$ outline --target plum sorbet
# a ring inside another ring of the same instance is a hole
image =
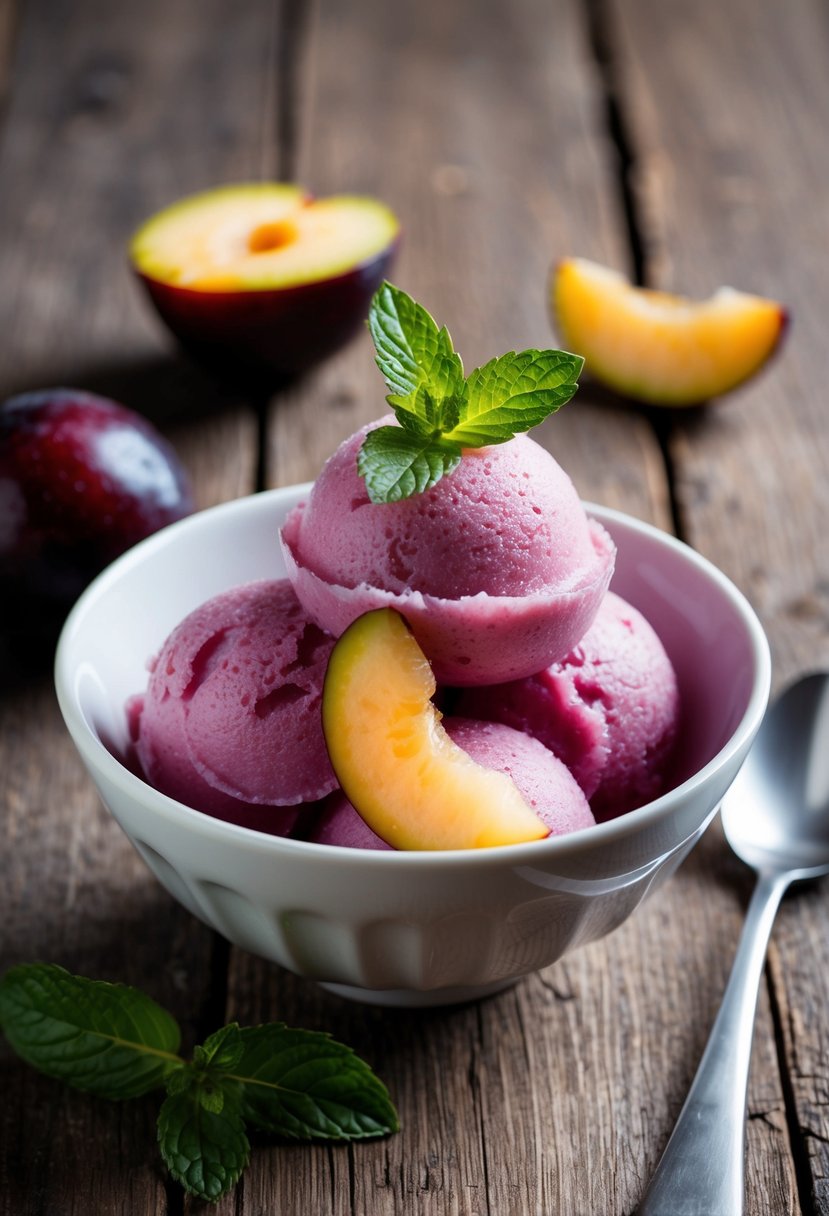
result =
[[[197,608],[175,628],[153,662],[146,695],[129,706],[133,740],[145,777],[159,790],[199,810],[249,823],[249,807],[273,808],[268,821],[288,829],[293,825],[296,807],[328,794],[337,786],[323,739],[320,710],[323,679],[333,642],[307,617],[287,580],[264,580],[229,590]]]
[[[523,434],[508,443],[467,451],[456,469],[424,492],[394,503],[372,503],[357,469],[357,456],[367,431],[387,420],[380,420],[347,439],[326,463],[307,501],[291,512],[281,533],[286,563],[300,601],[321,626],[338,637],[357,616],[374,608],[392,607],[406,617],[440,681],[462,685],[487,684],[527,676],[565,655],[588,630],[611,577],[616,550],[603,528],[588,519],[570,480],[549,453]]]
[[[675,672],[657,634],[640,612],[611,591],[603,601],[593,625],[566,658],[526,679],[498,686],[463,691],[459,697],[456,712],[506,723],[538,739],[564,761],[583,789],[598,820],[612,818],[661,794],[678,723],[679,701]]]

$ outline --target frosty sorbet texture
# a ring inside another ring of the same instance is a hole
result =
[[[640,612],[613,593],[607,594],[590,629],[566,658],[529,678],[499,686],[463,691],[457,712],[505,723],[536,738],[563,760],[587,795],[597,819],[607,819],[651,800],[662,792],[678,725],[679,701],[675,672],[660,640]]]
[[[131,703],[131,729],[138,758],[147,779],[159,790],[195,808],[251,825],[290,830],[297,807],[330,793],[336,785],[322,734],[320,708],[323,680],[333,641],[307,616],[286,579],[242,585],[207,602],[186,617],[171,634],[153,663],[146,696]],[[263,819],[262,808],[273,811]]]
[[[374,608],[393,607],[407,618],[439,681],[464,685],[488,684],[527,676],[565,655],[587,630],[605,593],[613,568],[614,546],[603,529],[587,519],[571,481],[548,452],[524,435],[507,443],[466,452],[458,467],[429,490],[394,503],[372,503],[357,469],[357,456],[365,435],[378,422],[347,439],[325,465],[307,501],[292,511],[282,532],[283,550],[296,593],[313,619],[337,637],[359,615]]]

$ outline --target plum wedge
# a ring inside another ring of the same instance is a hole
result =
[[[396,849],[461,849],[485,847],[543,839],[550,831],[524,800],[513,781],[503,773],[480,766],[446,734],[431,698],[436,687],[431,668],[402,617],[391,609],[381,609],[361,615],[341,636],[330,656],[323,694],[323,727],[332,765],[348,799],[376,834]]]
[[[725,287],[701,301],[635,286],[618,272],[581,258],[563,260],[554,271],[551,287],[551,306],[554,323],[562,341],[572,350],[584,356],[586,372],[621,394],[650,404],[677,407],[695,405],[728,392],[758,372],[778,347],[787,326],[787,309],[774,301]]]

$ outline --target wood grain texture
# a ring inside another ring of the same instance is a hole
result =
[[[402,1112],[403,1132],[385,1145],[363,1146],[347,1157],[308,1148],[303,1170],[287,1176],[256,1160],[245,1185],[246,1210],[308,1205],[330,1185],[336,1212],[632,1212],[690,1082],[722,989],[741,921],[742,906],[716,872],[726,863],[717,839],[688,863],[678,880],[617,933],[476,1009],[424,1016],[352,1011],[288,976],[269,977],[234,951],[230,988],[236,999],[255,981],[254,1014],[264,1017],[289,1007],[364,1047],[389,1083]],[[420,297],[450,329],[469,366],[504,348],[550,343],[545,297],[548,268],[556,256],[577,252],[625,267],[629,261],[613,149],[605,133],[601,82],[590,56],[584,12],[569,6],[514,5],[495,22],[476,22],[464,5],[419,7],[417,12],[364,4],[356,12],[324,12],[309,68],[318,94],[305,100],[312,114],[330,116],[304,129],[302,175],[316,191],[370,190],[388,199],[402,216],[406,238],[394,279]],[[642,416],[589,389],[536,432],[573,475],[582,494],[671,526],[664,466],[653,433]],[[276,484],[311,478],[336,442],[382,409],[382,388],[364,337],[276,405],[271,419],[269,479]],[[795,1211],[772,1026],[765,1000],[760,1017],[754,1106],[772,1114],[752,1123],[750,1170],[776,1211]],[[387,1034],[407,1046],[389,1051]]]
[[[824,521],[829,503],[829,432],[826,425],[823,321],[829,302],[829,290],[814,253],[829,241],[829,227],[820,184],[829,172],[829,155],[821,135],[829,109],[826,62],[829,45],[824,7],[804,0],[788,5],[674,3],[660,7],[635,0],[610,6],[617,35],[619,85],[633,147],[648,281],[702,297],[724,282],[780,299],[791,309],[793,324],[786,348],[766,373],[714,408],[677,418],[669,438],[677,500],[686,537],[737,581],[756,607],[772,641],[776,687],[803,671],[826,666],[829,659],[829,541]],[[772,974],[786,1052],[784,1067],[790,1129],[801,1176],[801,1199],[808,1211],[829,1212],[826,1178],[829,1167],[829,1073],[818,1011],[829,1004],[827,922],[829,895],[825,890],[786,907],[775,937]],[[776,1106],[763,1117],[778,1123],[784,1113]]]
[[[215,0],[119,6],[84,0],[71,5],[32,0],[21,15],[0,147],[0,328],[0,394],[61,383],[109,393],[151,417],[175,440],[202,506],[254,489],[256,428],[254,416],[217,392],[206,378],[173,355],[125,269],[125,243],[136,222],[176,195],[227,177],[251,174],[259,161],[259,141],[247,128],[252,107],[265,105],[263,29],[270,25],[270,7],[264,3],[232,18],[229,7]],[[25,681],[4,685],[0,698],[0,760],[4,837],[0,901],[2,966],[34,959],[52,960],[80,973],[141,985],[176,1014],[188,1045],[220,1020],[226,971],[220,949],[218,1016],[213,982],[215,939],[157,886],[99,802],[60,719],[48,672],[48,648],[36,665],[29,640]],[[0,1123],[0,1212],[6,1214],[159,1213],[167,1210],[167,1187],[155,1144],[155,1099],[115,1106],[67,1091],[17,1063],[4,1044],[0,1058],[4,1099]]]
[[[547,308],[548,277],[553,260],[575,250],[624,265],[627,255],[597,88],[582,16],[576,3],[550,6],[530,0],[506,8],[468,4],[389,5],[369,0],[355,6],[320,6],[306,71],[313,90],[298,90],[309,119],[300,118],[299,175],[316,194],[353,191],[379,194],[399,213],[405,237],[392,277],[447,325],[468,369],[505,350],[554,344]],[[571,405],[533,434],[563,459],[581,494],[666,524],[666,486],[660,453],[647,424],[635,414],[615,411],[585,388]],[[277,403],[272,430],[268,477],[272,485],[311,478],[339,440],[385,410],[385,390],[365,334],[301,388]]]
[[[16,13],[17,7],[16,0],[0,0],[0,117],[2,113],[2,108],[5,102],[9,86],[10,68],[13,53]]]
[[[393,277],[446,321],[469,367],[508,347],[551,344],[545,280],[555,257],[577,253],[628,268],[633,262],[620,199],[618,154],[608,129],[601,73],[590,48],[588,9],[577,0],[400,4],[148,0],[140,6],[29,0],[20,27],[0,159],[1,393],[61,380],[111,392],[157,419],[179,444],[203,505],[252,490],[257,463],[255,418],[175,357],[123,271],[123,241],[139,218],[176,196],[221,180],[293,171],[318,194],[356,189],[386,197],[402,216],[407,236]],[[100,806],[69,743],[45,676],[0,693],[0,772],[7,842],[2,868],[2,964],[36,956],[144,986],[181,1018],[187,1044],[228,1016],[247,1023],[270,1019],[326,1030],[356,1048],[386,1081],[403,1117],[400,1136],[357,1146],[283,1146],[255,1137],[252,1165],[217,1216],[311,1212],[349,1216],[633,1213],[681,1105],[726,981],[747,898],[748,880],[714,829],[672,880],[616,932],[480,1005],[418,1013],[355,1006],[219,942],[156,887]],[[788,34],[774,14],[735,0],[732,19],[712,0],[655,5],[621,0],[607,31],[635,151],[650,276],[701,293],[725,276],[745,287],[822,302],[818,257],[807,258],[808,239],[825,239],[818,188],[800,204],[804,247],[792,269],[782,265],[793,244],[763,218],[773,192],[775,215],[828,175],[806,158],[819,143],[817,115],[795,130],[805,99],[825,96],[814,74],[826,51],[817,12],[800,0],[802,29]],[[796,670],[821,627],[815,525],[764,515],[766,503],[803,515],[825,451],[815,376],[821,344],[813,312],[802,366],[790,353],[719,415],[683,419],[668,437],[683,527],[758,600],[787,672]],[[750,1096],[748,1216],[798,1216],[794,1161],[807,1176],[803,1214],[827,1212],[825,994],[825,898],[820,891],[784,907],[771,961],[772,990],[761,995]],[[116,1108],[68,1092],[23,1068],[1,1049],[0,1215],[201,1212],[167,1182],[154,1146],[154,1100]],[[587,388],[537,434],[571,473],[582,494],[669,527],[672,518],[664,462],[647,417]],[[311,478],[339,440],[383,409],[382,384],[365,335],[272,404],[267,425],[266,481],[274,486]],[[770,1004],[781,1028],[793,1117],[788,1124]],[[801,617],[791,611],[778,572],[789,569],[789,543]],[[761,113],[763,138],[751,136],[747,112]],[[785,178],[771,180],[776,155],[787,157]],[[794,67],[802,74],[786,93],[781,74]],[[775,80],[776,94],[763,96],[759,79]]]

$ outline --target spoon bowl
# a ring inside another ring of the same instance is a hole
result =
[[[729,843],[736,854],[758,872],[778,873],[792,871],[791,880],[814,878],[829,872],[829,673],[815,673],[795,682],[779,697],[767,713],[749,755],[722,805],[722,824]]]

